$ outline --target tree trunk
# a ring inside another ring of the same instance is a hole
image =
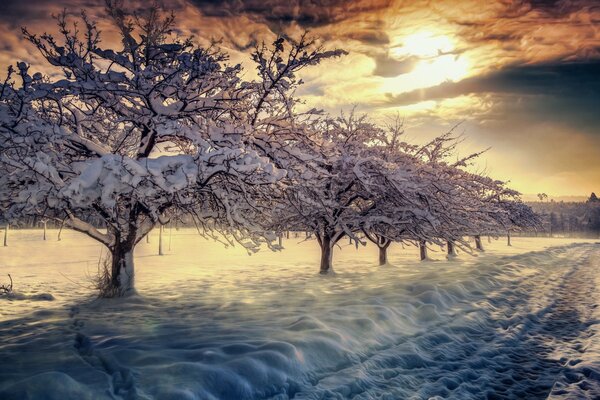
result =
[[[426,243],[424,240],[420,240],[419,243],[420,256],[420,260],[422,261],[427,259],[427,248]]]
[[[476,247],[476,249],[479,251],[484,251],[484,249],[482,245],[481,237],[480,235],[476,235],[474,236]]]
[[[46,241],[47,237],[47,221],[43,221],[43,240]]]
[[[377,243],[379,250],[379,266],[382,266],[388,264],[387,251],[387,250],[391,243],[391,240],[387,239],[383,239],[380,243]]]
[[[10,227],[8,223],[7,223],[4,230],[4,236],[3,243],[4,247],[7,247],[8,245],[8,232]]]
[[[508,246],[512,246],[511,241],[511,235],[509,230],[507,233],[507,244]]]
[[[163,248],[163,236],[164,226],[161,224],[159,227],[159,254],[160,256],[164,255]]]
[[[379,247],[379,265],[382,266],[387,264],[388,263],[387,256],[387,246],[382,246],[384,247]]]
[[[282,247],[283,235],[283,233],[280,233],[278,236],[278,246],[281,247]]]
[[[134,245],[127,242],[119,242],[111,248],[111,254],[112,258],[111,271],[110,292],[119,297],[131,295],[135,293],[134,286],[134,260],[133,255],[134,249]]]
[[[321,247],[321,257],[320,270],[320,274],[327,274],[332,272],[333,245],[330,237],[324,235],[320,243]]]
[[[448,242],[447,240],[447,258],[453,258],[457,256],[456,250],[454,242],[449,240]]]
[[[58,242],[59,241],[61,241],[61,234],[64,227],[65,220],[63,219],[60,226],[57,237]]]

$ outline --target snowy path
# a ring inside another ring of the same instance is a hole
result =
[[[373,267],[373,252],[345,248],[339,255],[337,277],[319,278],[309,262],[297,260],[310,256],[310,243],[290,246],[287,257],[265,254],[255,259],[239,258],[224,266],[220,255],[200,269],[190,253],[164,270],[165,258],[144,257],[139,283],[141,296],[126,303],[115,301],[91,301],[83,296],[85,288],[69,290],[70,281],[48,280],[44,287],[57,296],[56,302],[32,302],[32,312],[0,322],[0,399],[275,399],[545,399],[600,398],[600,245],[592,243],[573,244],[531,240],[510,250],[493,242],[487,252],[475,258],[463,256],[459,261],[415,262],[410,249],[396,248],[390,259],[399,266]],[[21,278],[49,272],[48,265],[35,270],[36,260],[31,261]],[[27,301],[12,301],[7,307],[25,308]],[[98,251],[92,247],[80,257],[86,260]],[[31,288],[39,288],[39,282],[32,280]]]
[[[598,298],[596,284],[600,263],[600,249],[586,249],[579,250],[566,274],[560,277],[540,275],[497,292],[496,296],[486,299],[488,306],[486,311],[474,311],[476,324],[432,327],[428,332],[411,337],[393,347],[381,349],[350,368],[323,376],[315,386],[295,396],[296,399],[328,398],[333,392],[356,399],[439,398],[506,398],[529,399],[562,398],[600,398],[600,353],[592,354],[593,364],[577,367],[582,361],[582,355],[592,342],[600,344],[600,337],[596,336],[591,326],[600,322],[594,318]],[[538,310],[530,310],[532,295],[539,294],[535,288],[540,286],[548,288],[553,299],[550,304]]]

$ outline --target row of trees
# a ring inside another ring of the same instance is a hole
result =
[[[61,77],[32,72],[24,62],[10,68],[0,91],[0,204],[4,220],[12,221],[35,215],[58,220],[104,244],[111,251],[110,284],[120,296],[134,291],[133,248],[156,226],[174,218],[191,219],[203,234],[256,251],[262,244],[278,250],[277,235],[290,230],[313,232],[322,248],[321,274],[331,271],[334,246],[345,237],[358,243],[371,239],[381,250],[381,263],[386,262],[386,250],[393,241],[419,242],[424,253],[428,243],[465,246],[464,236],[504,232],[536,224],[535,216],[503,182],[467,171],[466,167],[478,154],[456,159],[457,138],[451,131],[422,146],[404,142],[401,120],[379,125],[353,113],[333,118],[315,109],[300,113],[294,91],[301,82],[297,75],[301,69],[344,54],[342,50],[326,51],[305,35],[296,40],[280,37],[271,46],[259,45],[251,55],[257,69],[254,79],[246,79],[240,65],[228,65],[228,57],[215,45],[200,47],[191,39],[182,39],[172,34],[175,18],[154,6],[142,15],[131,15],[117,1],[107,0],[106,12],[122,38],[122,50],[103,49],[96,24],[83,13],[76,24],[69,24],[65,13],[57,17],[59,36],[33,34],[24,29],[24,36],[39,49],[49,66],[60,69]]]
[[[586,202],[558,202],[554,201],[529,203],[530,206],[539,217],[541,221],[540,231],[551,236],[558,235],[599,237],[600,233],[600,201],[593,192]]]

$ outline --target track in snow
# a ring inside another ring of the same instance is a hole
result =
[[[319,378],[315,386],[295,395],[294,399],[348,398],[359,399],[394,399],[405,398],[426,399],[430,398],[481,399],[600,398],[600,354],[590,355],[595,365],[578,366],[582,361],[581,357],[592,341],[600,341],[591,327],[599,323],[594,317],[598,299],[596,282],[600,269],[600,249],[588,247],[575,252],[573,259],[566,258],[563,262],[571,264],[563,276],[537,276],[529,282],[516,280],[513,286],[502,289],[495,296],[484,300],[488,307],[484,312],[473,311],[479,323],[454,327],[440,326],[425,333],[416,335],[393,347],[381,349],[345,371],[333,371]],[[532,312],[527,311],[540,286],[551,291],[550,295],[553,300],[547,306]],[[563,253],[565,249],[555,249],[555,253]]]

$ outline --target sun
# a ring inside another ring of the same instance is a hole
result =
[[[402,45],[392,48],[391,55],[398,57],[407,56],[432,57],[444,53],[451,52],[456,47],[453,41],[448,35],[437,35],[428,31],[422,31],[403,37],[401,40]]]
[[[403,37],[399,40],[400,45],[393,47],[390,51],[390,57],[400,60],[412,58],[416,61],[411,72],[390,79],[385,82],[387,89],[393,88],[396,92],[403,92],[435,86],[448,81],[458,81],[468,76],[470,71],[470,64],[467,56],[457,51],[456,41],[452,36],[445,34],[436,34],[430,31],[422,31]]]

